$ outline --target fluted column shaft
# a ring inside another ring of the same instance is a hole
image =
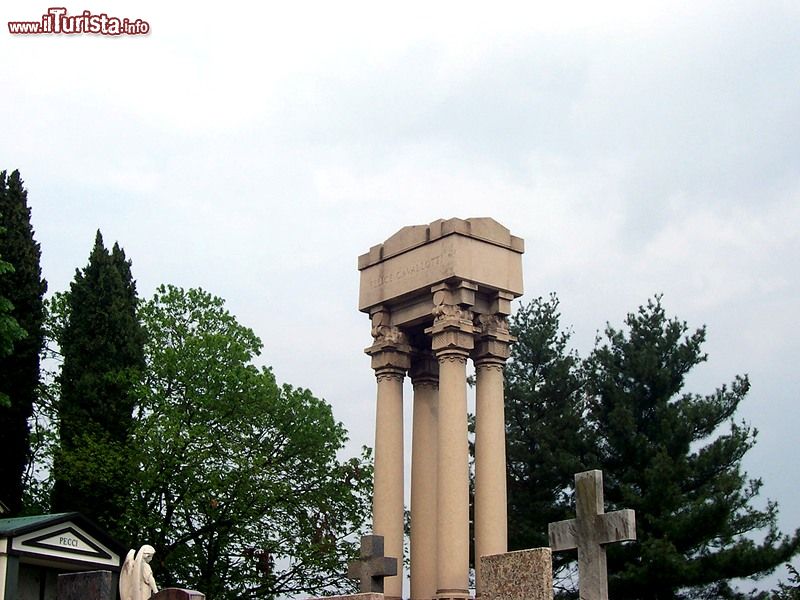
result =
[[[469,598],[469,489],[466,382],[466,362],[474,346],[474,331],[472,307],[476,286],[467,282],[461,282],[457,285],[442,284],[433,288],[433,325],[424,332],[431,336],[431,346],[439,364],[437,492],[437,599],[442,600]]]
[[[437,458],[438,446],[437,439],[438,391],[438,363],[432,355],[420,355],[412,363],[411,375],[414,393],[413,408],[411,482],[411,600],[431,600],[436,596],[437,542]]]
[[[451,350],[438,355],[440,374],[438,433],[439,448],[437,474],[438,483],[437,506],[438,519],[437,538],[437,598],[468,598],[469,544],[469,486],[468,461],[466,383],[466,368],[467,354]]]
[[[509,344],[514,338],[509,335],[505,318],[500,315],[480,315],[475,322],[479,331],[473,359],[476,369],[475,508],[474,518],[477,596],[482,594],[482,579],[479,566],[481,556],[505,553],[507,549],[507,506],[503,368],[509,353]]]
[[[476,417],[475,460],[475,519],[474,523],[476,567],[481,556],[503,553],[507,552],[506,467],[502,363],[484,361],[476,363]],[[480,569],[476,568],[478,595],[482,592]]]
[[[373,515],[373,533],[384,537],[385,556],[397,558],[397,576],[387,577],[384,581],[384,592],[387,599],[399,600],[402,596],[403,566],[404,514],[403,382],[410,365],[410,351],[405,334],[391,324],[389,312],[382,310],[372,315],[374,345],[365,351],[370,355],[377,382],[377,395],[374,470]]]
[[[403,520],[404,522],[403,487],[403,386],[404,372],[398,369],[384,368],[376,372],[378,390],[377,398],[374,473],[373,518],[373,530],[375,534],[384,536],[385,555],[398,558],[398,576],[387,577],[384,582],[385,596],[401,598],[402,594]]]

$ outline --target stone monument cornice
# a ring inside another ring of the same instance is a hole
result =
[[[373,314],[377,307],[393,310],[399,306],[407,306],[421,299],[429,298],[432,286],[467,285],[463,293],[482,296],[481,302],[486,305],[485,312],[497,312],[488,306],[499,297],[499,311],[508,314],[511,300],[523,294],[521,256],[524,250],[524,241],[510,234],[509,230],[490,218],[439,220],[427,225],[418,225],[404,228],[359,258],[360,283],[359,298],[359,310]],[[393,324],[404,325],[402,320]]]
[[[416,225],[403,227],[384,242],[371,247],[370,251],[358,257],[358,269],[362,270],[380,262],[412,250],[418,247],[452,235],[459,235],[472,238],[510,250],[520,254],[524,253],[524,240],[511,234],[509,230],[490,217],[438,219],[427,225]]]

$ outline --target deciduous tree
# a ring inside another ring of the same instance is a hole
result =
[[[262,342],[225,309],[223,301],[200,290],[162,287],[141,312],[148,339],[146,350],[147,367],[134,435],[140,471],[129,519],[142,538],[156,547],[156,576],[160,583],[196,587],[210,600],[262,598],[353,588],[344,578],[347,558],[357,553],[348,537],[368,519],[371,469],[363,459],[340,461],[337,456],[347,438],[343,426],[334,420],[330,407],[307,390],[278,385],[271,370],[252,365]]]

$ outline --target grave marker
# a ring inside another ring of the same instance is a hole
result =
[[[636,539],[635,514],[633,510],[627,509],[608,513],[604,513],[602,470],[593,470],[575,474],[576,504],[576,518],[549,524],[548,528],[550,545],[553,551],[578,549],[580,600],[608,600],[607,570],[605,544]]]
[[[83,572],[59,574],[57,580],[57,600],[114,600],[116,596],[114,588],[112,572],[104,570]]]
[[[377,535],[366,535],[361,538],[360,560],[351,562],[348,568],[348,577],[352,579],[360,579],[360,593],[384,593],[384,577],[397,575],[397,559],[392,557],[384,557],[384,537]]]

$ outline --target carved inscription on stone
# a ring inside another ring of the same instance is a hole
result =
[[[441,250],[438,254],[428,257],[419,258],[408,264],[400,265],[396,268],[387,271],[373,277],[368,280],[368,284],[371,289],[379,288],[385,285],[396,283],[404,280],[422,275],[431,270],[448,269],[452,269],[453,265],[454,248],[452,244],[444,244]]]

